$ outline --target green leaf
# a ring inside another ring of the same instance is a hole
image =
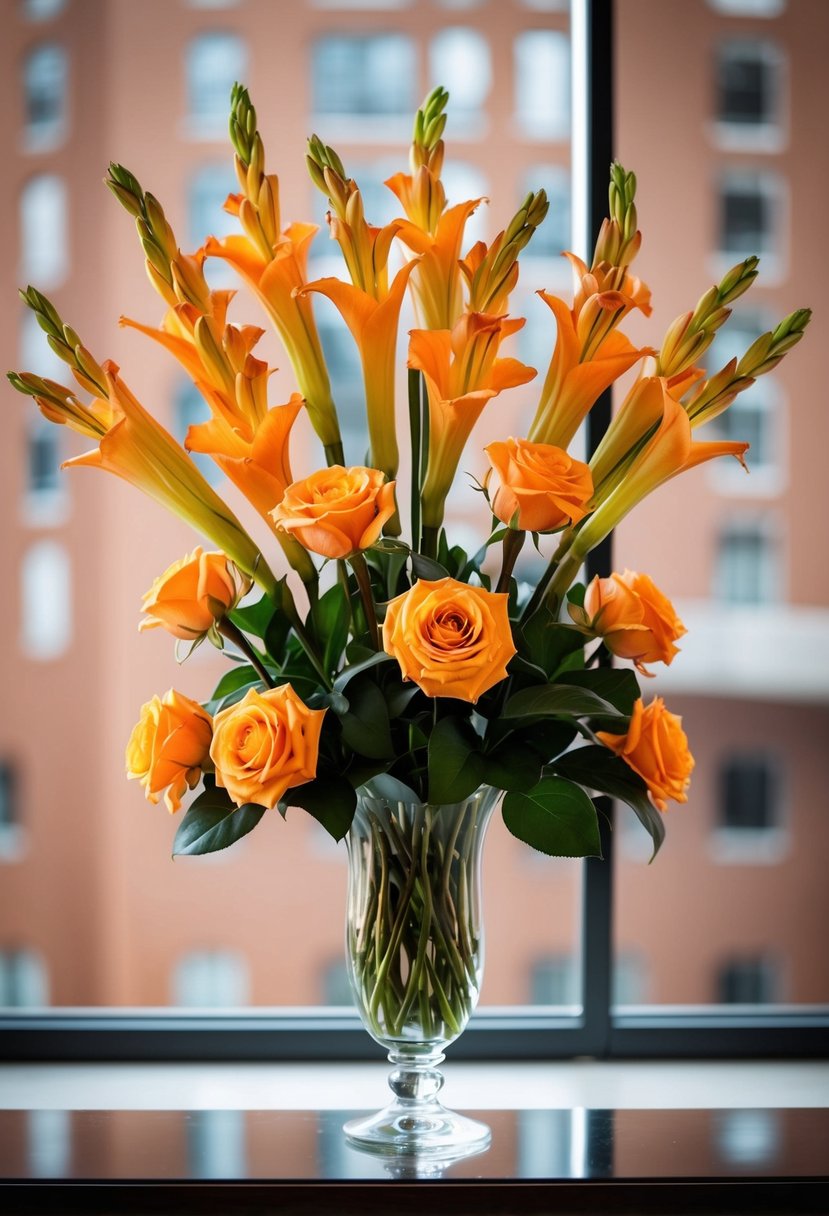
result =
[[[477,736],[463,720],[450,717],[437,722],[429,737],[428,754],[429,803],[435,805],[457,803],[472,794],[484,780],[485,760],[479,749],[480,741]]]
[[[340,583],[335,583],[312,607],[309,619],[313,635],[323,647],[323,666],[328,673],[337,667],[348,639],[350,615],[343,588]]]
[[[560,716],[577,718],[600,716],[604,718],[625,719],[627,715],[622,714],[610,703],[589,689],[558,683],[524,689],[509,698],[502,713],[502,718],[550,717]]]
[[[173,842],[173,856],[204,854],[221,850],[233,844],[256,826],[264,813],[265,808],[251,803],[238,808],[232,801],[226,790],[216,787],[205,791],[193,802],[180,823]]]
[[[334,690],[341,693],[348,683],[356,676],[382,663],[391,661],[391,656],[383,652],[371,652],[368,657],[346,668],[339,674],[334,683]]]
[[[552,766],[554,772],[584,787],[622,801],[632,808],[651,837],[654,846],[650,861],[655,857],[665,837],[664,819],[649,799],[645,782],[620,758],[604,747],[592,745],[573,750],[558,758]]]
[[[369,780],[365,782],[365,791],[369,796],[383,799],[389,802],[419,803],[421,800],[415,791],[401,781],[387,773],[375,775]]]
[[[567,593],[567,601],[579,607],[583,607],[586,591],[586,585],[579,583],[572,586]]]
[[[598,668],[590,668],[582,671],[571,672],[561,676],[558,682],[573,687],[587,688],[608,702],[628,718],[632,712],[634,704],[641,694],[638,682],[633,672],[628,669]]]
[[[231,621],[245,632],[264,640],[267,628],[275,612],[275,605],[269,597],[264,596],[259,600],[252,604],[236,608],[228,614]]]
[[[285,661],[287,643],[290,632],[290,623],[284,613],[280,611],[275,611],[267,627],[263,640],[266,652],[280,665]]]
[[[260,677],[253,667],[245,664],[231,669],[221,677],[214,690],[209,704],[218,703],[229,694],[256,684],[261,683]],[[207,712],[216,712],[214,709]]]
[[[530,792],[509,792],[505,797],[502,810],[504,822],[512,834],[538,851],[557,857],[601,857],[601,849],[597,813],[592,801],[578,785],[555,776],[545,776]]]
[[[535,749],[510,738],[493,751],[485,756],[485,766],[483,780],[488,784],[502,790],[527,792],[539,782],[543,762]]]
[[[395,754],[391,733],[388,708],[382,691],[369,677],[350,683],[348,695],[349,709],[347,713],[340,715],[343,741],[355,752],[371,759],[392,759]]]
[[[563,663],[570,655],[583,651],[584,636],[577,631],[559,621],[545,603],[519,628],[515,630],[519,649],[523,656],[542,668],[551,680]]]
[[[448,571],[445,567],[435,560],[413,552],[411,558],[413,572],[417,578],[429,581],[438,581],[449,576]]]
[[[356,805],[356,794],[353,786],[343,778],[327,778],[321,777],[307,784],[290,789],[280,803],[280,811],[292,807],[299,807],[314,817],[336,841],[341,840],[349,830]]]

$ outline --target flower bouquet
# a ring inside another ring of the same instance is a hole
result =
[[[482,198],[448,205],[441,177],[448,93],[436,88],[416,115],[408,169],[387,180],[403,214],[381,228],[366,220],[361,192],[335,151],[314,135],[307,143],[307,170],[329,202],[328,224],[347,274],[308,281],[306,258],[317,227],[280,219],[278,178],[266,172],[264,147],[248,91],[237,85],[232,93],[230,127],[239,191],[226,200],[240,232],[183,254],[158,200],[123,166],[111,165],[107,185],[136,223],[151,282],[167,306],[160,328],[121,319],[166,348],[191,377],[210,409],[209,421],[190,427],[183,449],[136,399],[112,362],[99,362],[35,287],[21,294],[81,390],[24,372],[9,375],[49,420],[88,435],[96,446],[67,464],[103,468],[129,481],[190,523],[210,545],[174,562],[146,593],[142,628],[165,628],[185,652],[207,640],[224,651],[231,666],[203,705],[172,689],[145,704],[127,747],[127,773],[175,813],[200,785],[175,834],[176,855],[222,850],[251,831],[268,811],[302,808],[350,848],[348,956],[354,994],[367,1028],[390,1052],[395,1101],[385,1113],[348,1130],[358,1140],[391,1148],[483,1142],[487,1130],[444,1111],[436,1101],[442,1048],[462,1031],[477,998],[483,967],[478,865],[483,831],[497,803],[510,832],[544,854],[571,857],[600,855],[597,794],[627,802],[659,849],[668,801],[685,802],[693,762],[681,724],[658,697],[644,704],[637,676],[673,659],[684,629],[669,601],[646,574],[627,571],[578,583],[585,558],[647,494],[686,469],[723,454],[744,461],[747,443],[697,440],[694,436],[801,339],[810,314],[799,309],[720,370],[708,375],[699,363],[735,301],[757,276],[757,258],[746,258],[670,326],[660,346],[636,347],[619,328],[629,312],[650,313],[649,289],[630,269],[640,247],[633,173],[612,165],[608,209],[589,265],[569,253],[575,284],[572,301],[539,291],[555,327],[555,346],[525,438],[508,437],[477,451],[467,441],[490,400],[537,377],[537,371],[505,352],[524,320],[508,316],[520,257],[549,208],[543,190],[529,196],[493,242],[465,245],[464,227]],[[346,453],[312,308],[315,294],[332,300],[358,347],[363,373],[369,454]],[[275,326],[299,388],[285,404],[268,401],[270,367],[254,353],[262,329],[228,317],[234,292],[209,288],[204,262],[216,258],[230,264]],[[589,463],[567,453],[589,410],[617,379],[638,366],[639,371]],[[468,468],[480,492],[480,547],[467,554],[443,525],[447,496]],[[261,549],[188,455],[207,454],[269,528],[269,545]],[[288,454],[292,425],[304,412],[321,442],[320,466],[295,479]],[[395,391],[400,310],[408,291],[417,322],[408,339],[408,410],[398,412]],[[528,534],[547,565],[534,588],[516,579],[516,564]],[[399,446],[406,446],[405,494],[398,492]]]

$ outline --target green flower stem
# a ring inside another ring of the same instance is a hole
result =
[[[475,969],[479,944],[470,917],[469,869],[477,810],[470,807],[465,824],[460,815],[450,825],[441,820],[444,808],[416,807],[410,818],[404,814],[386,816],[368,812],[369,836],[363,846],[371,851],[369,885],[357,928],[358,938],[352,951],[352,971],[360,992],[366,1021],[379,1038],[402,1036],[415,1008],[419,1031],[428,1037],[454,1037],[461,1032],[476,999],[479,977]]]
[[[256,671],[267,688],[271,689],[276,686],[274,679],[265,667],[261,659],[240,629],[225,617],[216,623],[218,631],[242,652]]]
[[[300,618],[289,590],[283,581],[283,593],[279,602],[280,606],[288,619],[305,653],[325,688],[331,690],[333,686],[331,681],[323,666],[314,644]]]
[[[380,652],[381,646],[375,607],[373,599],[370,576],[366,562],[362,552],[357,551],[350,556],[349,560],[356,576],[370,636],[375,650]]]
[[[509,590],[510,579],[517,559],[523,546],[526,536],[526,532],[509,527],[504,538],[502,549],[502,566],[498,582],[495,589],[496,593],[503,593]]]

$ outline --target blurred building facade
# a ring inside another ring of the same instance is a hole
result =
[[[511,311],[528,318],[516,353],[544,374],[554,341],[551,315],[532,294],[540,286],[566,294],[570,209],[569,17],[565,0],[365,3],[325,0],[276,7],[257,0],[82,0],[20,0],[7,22],[6,71],[0,77],[6,181],[0,216],[11,254],[0,267],[0,337],[5,365],[66,379],[14,291],[31,281],[45,292],[99,358],[114,357],[135,394],[180,438],[203,406],[175,366],[137,334],[116,327],[121,311],[155,325],[163,309],[146,280],[133,225],[100,182],[111,159],[126,165],[161,201],[185,250],[233,227],[220,205],[235,183],[225,125],[230,85],[246,80],[259,114],[271,171],[279,172],[284,221],[312,216],[321,224],[311,274],[337,272],[324,226],[324,203],[304,173],[304,138],[317,129],[362,185],[370,220],[391,219],[394,198],[378,184],[404,164],[414,109],[434,82],[451,89],[446,181],[451,201],[486,195],[470,237],[492,237],[533,187],[550,193],[551,215],[526,255]],[[298,812],[270,818],[226,855],[169,861],[174,822],[124,782],[121,755],[141,703],[172,685],[204,701],[223,665],[205,646],[179,670],[167,635],[135,635],[140,597],[158,573],[196,543],[184,527],[113,479],[57,467],[79,447],[8,390],[2,454],[5,680],[0,738],[0,1004],[310,1004],[343,1000],[344,855]],[[819,310],[807,339],[780,371],[739,399],[720,426],[752,443],[751,470],[705,467],[661,490],[618,535],[616,568],[645,569],[676,602],[689,628],[679,660],[653,683],[683,717],[698,761],[689,805],[672,810],[663,856],[647,868],[642,829],[619,812],[616,997],[624,1003],[816,1002],[829,1000],[829,969],[820,934],[828,908],[820,858],[828,843],[822,761],[829,720],[829,567],[822,561],[829,493],[821,469],[829,422],[821,406]],[[630,335],[651,343],[731,265],[755,250],[762,255],[760,284],[735,309],[737,353],[794,307],[816,303],[821,269],[814,252],[829,165],[808,124],[829,22],[829,9],[819,0],[617,0],[617,154],[640,178],[641,274],[654,290],[656,321]],[[486,861],[488,957],[484,1001],[577,1004],[579,864],[534,857],[496,825]],[[322,307],[318,315],[351,462],[363,460],[359,365],[350,337]],[[532,385],[484,417],[479,444],[519,429],[532,412]],[[479,544],[488,523],[461,491],[462,541]],[[274,403],[294,389],[275,340],[266,336],[262,350],[284,370],[272,381]],[[308,429],[294,443],[295,474],[321,460]],[[234,319],[259,321],[254,302],[239,298]],[[733,352],[725,336],[713,353],[720,366]]]

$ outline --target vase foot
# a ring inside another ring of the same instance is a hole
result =
[[[344,1125],[344,1132],[350,1141],[361,1148],[392,1155],[407,1154],[411,1155],[426,1154],[433,1159],[440,1157],[454,1158],[485,1150],[491,1140],[491,1131],[485,1124],[447,1109],[438,1102],[420,1103],[396,1100],[376,1114],[351,1120]]]

